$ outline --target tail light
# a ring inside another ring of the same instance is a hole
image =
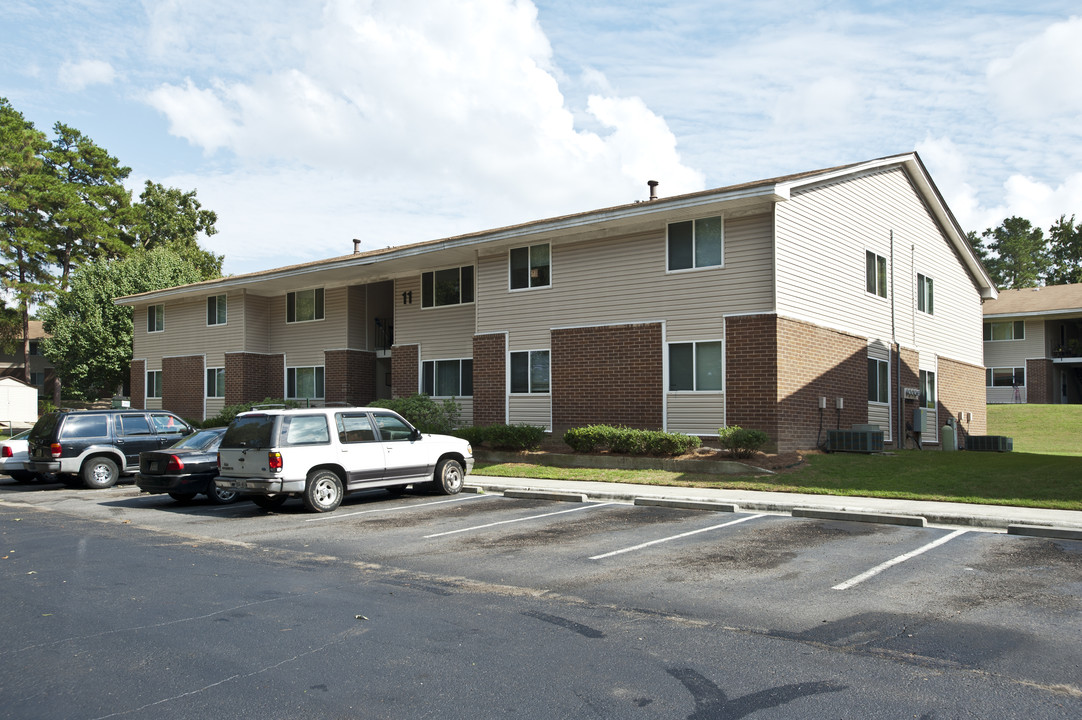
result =
[[[0,455],[5,458],[9,458],[13,457],[13,452],[10,446],[5,445],[0,452]]]
[[[184,468],[184,463],[180,458],[172,454],[169,458],[166,469],[169,472],[181,472]]]
[[[283,468],[283,462],[282,455],[278,452],[268,452],[268,469],[275,472],[282,472]]]
[[[60,443],[52,443],[50,446],[51,457],[55,459],[61,457],[62,453],[62,449]]]
[[[216,455],[217,459],[217,467],[219,471],[221,470],[222,466],[222,464],[221,455],[219,451]]]

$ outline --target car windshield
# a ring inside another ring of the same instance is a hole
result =
[[[31,431],[30,430],[26,430],[7,439],[8,440],[23,440],[27,439]]]
[[[224,428],[216,428],[197,431],[193,434],[183,438],[172,445],[171,448],[180,449],[185,448],[192,449],[209,450],[214,443],[219,440],[224,432]]]
[[[223,437],[221,445],[222,448],[268,448],[273,446],[272,434],[274,429],[276,416],[263,414],[237,416],[228,427]]]
[[[59,419],[59,414],[54,412],[41,416],[30,431],[32,440],[40,442],[46,442],[51,436],[55,429]]]

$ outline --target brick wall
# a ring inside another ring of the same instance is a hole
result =
[[[326,350],[325,355],[325,399],[327,403],[345,403],[361,406],[367,405],[375,399],[375,353],[356,350]]]
[[[1042,359],[1027,359],[1026,364],[1026,402],[1034,404],[1053,404],[1054,397],[1053,363],[1051,359]]]
[[[976,366],[941,358],[938,363],[938,420],[941,426],[949,416],[957,421],[960,413],[972,413],[972,422],[956,424],[961,430],[960,434],[983,435],[987,434],[985,373],[983,366]]]
[[[505,423],[507,419],[506,414],[506,335],[501,333],[474,335],[473,340],[473,421],[476,426]]]
[[[906,424],[912,422],[913,412],[920,404],[917,399],[907,400],[904,396],[904,388],[919,388],[919,355],[916,350],[901,348],[900,353],[901,376],[900,387],[895,386],[895,370],[893,366],[891,370],[892,400],[903,403],[902,421],[899,427],[898,409],[896,404],[892,406],[893,422],[896,436],[892,441],[900,437],[902,441],[902,448],[916,448],[912,440],[905,440]]]
[[[817,441],[825,440],[825,430],[834,428],[850,429],[853,424],[868,423],[868,352],[867,339],[780,317],[777,321],[778,431],[778,451],[815,447]],[[826,407],[821,416],[819,409],[819,397],[826,397]],[[836,408],[836,398],[843,398],[843,407],[839,412]]]
[[[282,398],[285,391],[284,356],[242,352],[225,354],[225,375],[226,387],[225,406],[249,402],[257,402],[268,398],[277,399]]]
[[[773,314],[727,318],[725,326],[725,358],[726,420],[728,424],[766,432],[770,437],[770,449],[776,448],[779,434],[777,392],[777,318]]]
[[[393,345],[391,359],[392,385],[392,398],[406,397],[415,394],[419,391],[419,345]]]
[[[130,382],[131,390],[130,399],[131,407],[139,409],[145,409],[145,375],[146,369],[145,360],[133,360],[130,367]]]
[[[664,426],[663,409],[664,375],[662,325],[646,324],[562,329],[551,332],[551,380],[553,433],[558,434],[569,428],[598,423],[656,430]]]
[[[204,356],[165,357],[162,361],[162,408],[188,419],[203,419],[204,397]]]

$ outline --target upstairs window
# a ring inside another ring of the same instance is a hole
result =
[[[147,333],[164,332],[164,304],[150,305],[147,310]]]
[[[887,262],[886,258],[871,251],[866,251],[866,292],[885,298],[887,297]]]
[[[472,397],[472,386],[473,374],[472,359],[426,361],[422,363],[422,392],[432,397]]]
[[[324,288],[319,288],[287,293],[286,311],[287,317],[287,323],[315,321],[324,319]]]
[[[511,290],[528,289],[551,286],[551,269],[550,246],[545,243],[531,246],[511,249],[509,255],[509,281]]]
[[[720,216],[706,218],[669,224],[667,234],[668,270],[673,271],[723,266],[723,222]]]
[[[207,325],[210,326],[227,324],[227,296],[224,294],[207,297]]]
[[[422,273],[422,308],[434,307],[470,303],[474,302],[474,266],[464,266],[460,267]]]
[[[550,356],[548,350],[510,352],[511,388],[511,393],[549,393]]]
[[[998,341],[1021,340],[1025,338],[1025,325],[1024,321],[1015,321],[1011,322],[985,322],[983,327],[984,341]]]
[[[919,311],[929,314],[934,314],[933,294],[933,279],[922,274],[917,274],[917,307]]]
[[[868,401],[872,403],[878,403],[885,404],[889,403],[889,364],[885,361],[869,358],[868,361]]]

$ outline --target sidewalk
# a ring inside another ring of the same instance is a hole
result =
[[[655,501],[670,503],[707,503],[736,506],[736,510],[788,514],[803,510],[825,513],[852,513],[858,515],[850,519],[879,522],[891,522],[899,518],[923,518],[928,524],[1006,530],[1010,526],[1031,526],[1061,529],[1055,536],[1082,540],[1082,512],[1006,506],[774,492],[770,492],[559,480],[494,477],[472,475],[467,478],[466,486],[486,492],[518,491],[580,495],[591,501],[616,501],[633,502],[640,498],[649,504]]]

